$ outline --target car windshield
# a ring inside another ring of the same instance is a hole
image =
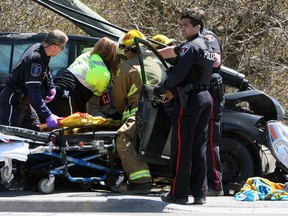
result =
[[[52,76],[55,76],[59,70],[62,70],[66,68],[68,64],[68,59],[70,44],[68,43],[64,50],[58,55],[57,54],[57,58],[53,57],[51,58],[49,66],[52,73]],[[12,43],[3,43],[5,44],[0,44],[0,62],[1,74],[9,74],[9,67],[10,57],[11,56],[6,53],[11,53],[12,49]],[[26,49],[31,45],[35,43],[35,41],[26,41],[22,43],[15,43],[13,48],[12,65],[12,69],[14,69],[19,60]]]

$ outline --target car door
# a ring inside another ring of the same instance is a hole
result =
[[[152,70],[148,63],[151,59],[159,65],[163,73],[165,74],[159,85],[163,83],[167,77],[166,72],[168,66],[164,60],[148,41],[136,38],[135,41],[141,69],[141,74],[143,83],[143,87],[141,93],[138,110],[136,114],[136,130],[137,142],[136,146],[139,153],[140,160],[142,160],[151,164],[164,165],[169,165],[171,126],[170,118],[166,110],[166,105],[162,104],[159,99],[154,96],[153,91],[154,85],[147,80],[148,75],[148,70]]]

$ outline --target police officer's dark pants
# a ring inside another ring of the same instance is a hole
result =
[[[208,188],[215,191],[219,191],[223,190],[222,179],[222,168],[220,158],[220,149],[219,147],[221,139],[222,125],[222,113],[225,101],[223,97],[219,97],[219,95],[213,95],[213,92],[209,92],[212,94],[212,109],[210,117],[209,130],[209,141],[207,147],[207,178]],[[211,75],[211,80],[215,80],[219,83],[222,83],[222,78],[219,74],[215,73]]]
[[[4,125],[19,127],[25,128],[38,131],[41,131],[41,126],[40,121],[36,112],[33,107],[29,103],[21,102],[20,98],[16,95],[14,91],[7,87],[6,87],[3,91],[0,96],[0,115],[3,126]]]
[[[222,168],[220,158],[220,150],[219,146],[221,138],[222,125],[222,112],[224,104],[224,100],[220,101],[217,97],[212,96],[212,110],[210,119],[209,130],[209,141],[207,147],[207,178],[208,188],[212,189],[213,190],[219,191],[223,190],[222,179]]]
[[[186,108],[182,108],[180,107],[176,108],[172,115],[172,126],[171,149],[171,157],[173,176],[173,182],[170,193],[177,199],[183,199],[188,198],[189,190],[190,189],[192,195],[196,198],[204,198],[206,194],[207,183],[206,178],[207,165],[206,164],[206,153],[208,129],[208,124],[211,111],[211,94],[207,91],[197,91],[193,90],[189,92],[188,104]]]

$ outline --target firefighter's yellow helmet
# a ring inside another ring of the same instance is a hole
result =
[[[146,40],[146,36],[145,38],[144,34],[139,31],[135,29],[131,29],[133,30],[128,31],[124,36],[121,42],[124,46],[124,47],[128,47],[134,45],[134,38],[140,38]]]
[[[175,42],[175,39],[171,39],[164,35],[159,35],[161,34],[157,35],[156,35],[152,37],[152,40],[156,41],[165,45],[169,45],[168,46],[173,42]],[[159,46],[158,44],[154,43],[153,44],[153,45],[155,48]]]

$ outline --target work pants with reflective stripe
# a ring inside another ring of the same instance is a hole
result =
[[[135,150],[135,141],[134,143],[135,135],[135,116],[133,116],[128,118],[124,124],[122,125],[118,131],[118,135],[117,139],[116,144],[117,153],[121,160],[122,166],[123,169],[128,177],[130,182],[137,183],[142,183],[151,182],[151,177],[148,165],[147,163],[140,161],[137,153]]]

